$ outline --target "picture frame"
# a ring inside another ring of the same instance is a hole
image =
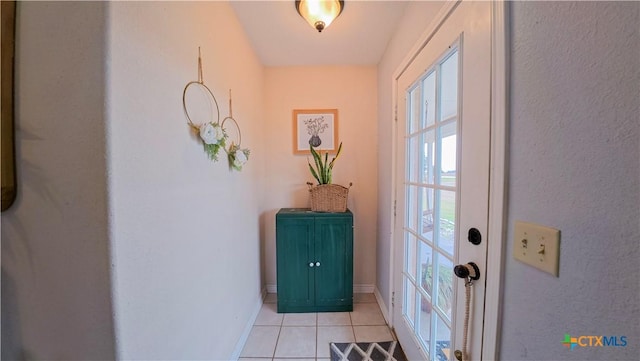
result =
[[[339,143],[338,138],[338,109],[293,109],[293,153],[305,155],[310,153],[310,145],[313,145],[316,150],[331,153],[337,152]]]

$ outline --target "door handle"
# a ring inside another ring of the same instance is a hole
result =
[[[457,277],[465,279],[474,280],[478,280],[480,277],[480,271],[477,265],[473,262],[469,262],[466,264],[456,265],[454,268],[454,272]]]
[[[454,268],[454,274],[458,277],[466,280],[465,285],[465,310],[463,338],[463,343],[462,350],[455,350],[454,353],[456,360],[461,361],[467,361],[467,337],[468,333],[470,312],[471,290],[474,281],[480,279],[480,271],[477,265],[473,262],[467,262],[469,263],[457,265]]]
[[[454,355],[456,359],[456,360],[461,361],[463,361],[462,352],[463,351],[457,350],[454,351]]]
[[[314,263],[312,262],[310,262],[309,265],[309,267],[314,267]]]
[[[315,266],[318,267],[321,265],[319,261],[317,262],[316,262]]]

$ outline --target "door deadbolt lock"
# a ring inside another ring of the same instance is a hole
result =
[[[475,245],[479,245],[482,241],[482,237],[480,231],[476,228],[470,228],[468,232],[468,241],[471,243]]]

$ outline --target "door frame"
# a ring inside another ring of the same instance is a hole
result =
[[[507,50],[508,38],[507,18],[509,9],[508,3],[502,0],[492,1],[491,18],[491,93],[490,142],[489,197],[488,233],[486,240],[498,240],[488,242],[486,263],[484,324],[482,336],[482,348],[481,359],[488,360],[498,359],[500,340],[502,292],[502,274],[506,232],[507,173],[508,139],[508,54]],[[399,96],[397,84],[398,80],[452,12],[462,0],[445,3],[431,23],[405,57],[393,75],[392,84],[392,118],[394,122],[392,137],[392,169],[396,169],[398,144],[397,113]],[[390,272],[389,276],[391,308],[389,314],[389,323],[394,326],[395,322],[393,309],[395,305],[394,294],[396,287],[394,279],[395,255],[394,247],[395,233],[395,204],[397,204],[397,171],[392,178],[391,191],[394,207],[391,217],[391,232],[390,237],[391,251],[389,256]]]

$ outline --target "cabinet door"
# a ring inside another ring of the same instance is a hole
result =
[[[313,218],[287,217],[277,218],[276,230],[278,305],[278,312],[299,312],[314,305],[315,296],[313,287],[315,266],[310,268],[310,263],[315,262],[313,252],[314,222]]]
[[[352,241],[353,233],[351,217],[337,217],[317,218],[315,224],[315,254],[320,266],[315,267],[315,279],[316,305],[320,311],[323,306],[329,306],[352,305],[353,289],[353,250]]]

